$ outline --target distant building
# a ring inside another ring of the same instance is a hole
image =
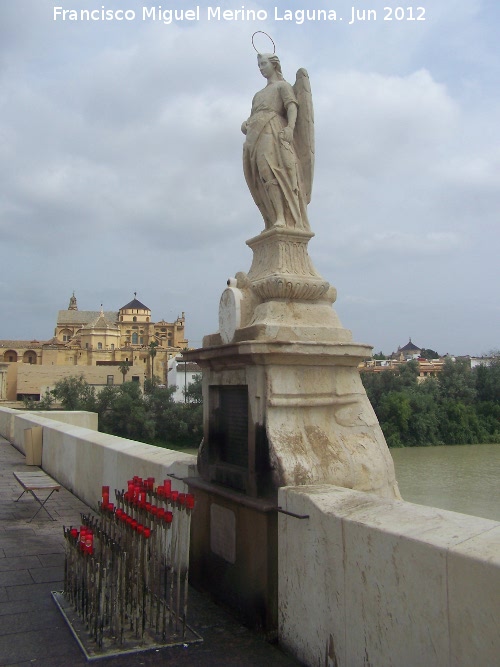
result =
[[[483,356],[481,357],[468,357],[470,364],[471,370],[476,367],[479,366],[490,366],[493,362],[495,358],[496,357],[489,357]]]
[[[196,378],[201,376],[202,370],[196,363],[183,361],[180,356],[171,359],[168,363],[168,378],[167,383],[169,387],[175,386],[176,389],[173,395],[174,402],[184,402],[184,391]]]
[[[162,320],[156,323],[151,321],[151,310],[135,298],[117,311],[93,311],[78,311],[75,295],[72,295],[68,309],[59,311],[54,335],[57,343],[72,343],[72,347],[78,347],[92,351],[101,350],[113,351],[117,348],[122,349],[128,348],[137,349],[148,346],[150,342],[155,341],[162,348],[184,349],[188,343],[184,336],[185,317],[183,312],[172,324]]]
[[[361,372],[372,372],[376,373],[394,370],[403,365],[409,361],[416,361],[418,365],[419,373],[417,380],[420,382],[429,377],[435,377],[440,373],[444,364],[444,359],[436,359],[428,360],[419,358],[415,360],[409,359],[402,361],[394,359],[382,360],[375,360],[371,359],[364,362],[358,367]]]
[[[418,359],[421,354],[422,348],[417,347],[410,338],[408,343],[402,347],[398,347],[398,351],[391,355],[391,358],[396,359],[402,361],[413,359]]]
[[[0,400],[16,401],[26,396],[37,399],[61,377],[83,375],[91,384],[102,386],[124,381],[119,367],[122,362],[129,362],[130,368],[125,377],[126,381],[133,380],[143,383],[152,374],[167,384],[168,361],[189,345],[185,337],[185,317],[184,312],[171,323],[162,320],[158,322],[151,322],[151,310],[136,298],[116,311],[104,311],[102,305],[100,311],[82,311],[78,309],[77,300],[73,292],[67,310],[59,310],[53,338],[47,341],[0,340]],[[154,342],[154,357],[150,354]]]
[[[429,377],[436,377],[442,369],[444,364],[444,359],[426,359],[421,357],[422,349],[418,347],[410,340],[405,346],[401,347],[388,358],[384,360],[370,359],[363,362],[359,367],[361,372],[383,372],[389,370],[394,370],[409,361],[417,361],[418,365],[419,373],[417,380],[420,382]]]

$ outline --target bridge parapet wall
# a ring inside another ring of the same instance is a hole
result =
[[[85,411],[64,411],[60,410],[48,411],[36,411],[32,412],[4,407],[0,407],[0,433],[20,450],[24,453],[24,429],[33,427],[32,426],[40,425],[39,419],[41,418],[82,427],[97,431],[98,425],[98,417],[97,413]]]
[[[158,481],[163,481],[169,474],[181,478],[197,476],[195,456],[102,433],[96,431],[97,415],[93,413],[79,412],[26,412],[0,407],[0,433],[24,453],[24,430],[36,426],[43,427],[42,468],[49,474],[91,507],[96,508],[103,485],[109,485],[111,489],[126,489],[126,481],[136,475],[146,477],[153,476]],[[180,480],[172,479],[172,488],[185,492],[188,488]],[[64,421],[57,421],[60,416]]]
[[[372,495],[331,486],[287,487],[280,491],[280,506],[295,514],[309,515],[309,519],[299,519],[281,514],[279,520],[279,631],[281,643],[304,664],[343,667],[362,665],[397,667],[500,665],[500,523],[493,521],[399,501],[385,500]]]

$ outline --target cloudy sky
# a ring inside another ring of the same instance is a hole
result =
[[[276,0],[245,3],[232,0],[211,7],[260,10],[266,21],[208,19],[208,3],[199,4],[200,20],[168,23],[142,19],[142,8],[157,6],[141,0],[1,0],[0,17],[0,338],[51,338],[58,309],[66,308],[74,289],[81,310],[118,309],[136,295],[152,310],[153,319],[172,320],[184,310],[190,346],[200,346],[203,335],[218,330],[218,300],[228,277],[251,266],[251,252],[244,243],[264,227],[245,184],[241,166],[241,122],[248,116],[252,95],[263,86],[251,40],[252,32],[262,29],[273,36],[286,78],[293,83],[298,67],[309,70],[315,104],[316,172],[309,217],[315,236],[308,248],[317,270],[338,289],[337,313],[356,340],[388,353],[409,341],[445,353],[478,355],[500,347],[499,259],[500,235],[500,3],[496,0],[422,0],[410,10],[391,0]],[[128,10],[134,20],[54,21],[54,8]],[[337,21],[284,20],[286,10],[334,9]],[[375,10],[376,19],[350,23],[352,7]],[[161,9],[193,10],[190,0],[172,0]],[[268,51],[266,38],[259,34],[257,48]]]

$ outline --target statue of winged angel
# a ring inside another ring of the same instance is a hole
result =
[[[314,164],[314,118],[310,83],[307,71],[301,68],[297,72],[294,87],[284,80],[279,59],[275,54],[258,54],[258,65],[261,73],[267,80],[266,86],[254,95],[250,117],[243,123],[241,128],[246,137],[243,150],[243,164],[245,178],[253,198],[264,219],[266,229],[284,227],[310,231],[307,213],[307,206],[311,199]]]

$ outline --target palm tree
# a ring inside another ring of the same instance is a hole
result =
[[[128,372],[130,368],[130,363],[127,359],[126,361],[122,361],[119,365],[119,369],[123,376],[123,384],[125,381],[125,377]]]
[[[149,351],[148,353],[151,358],[151,382],[153,386],[154,380],[154,359],[157,353],[156,351],[156,347],[160,344],[156,341],[151,341],[149,344]]]

